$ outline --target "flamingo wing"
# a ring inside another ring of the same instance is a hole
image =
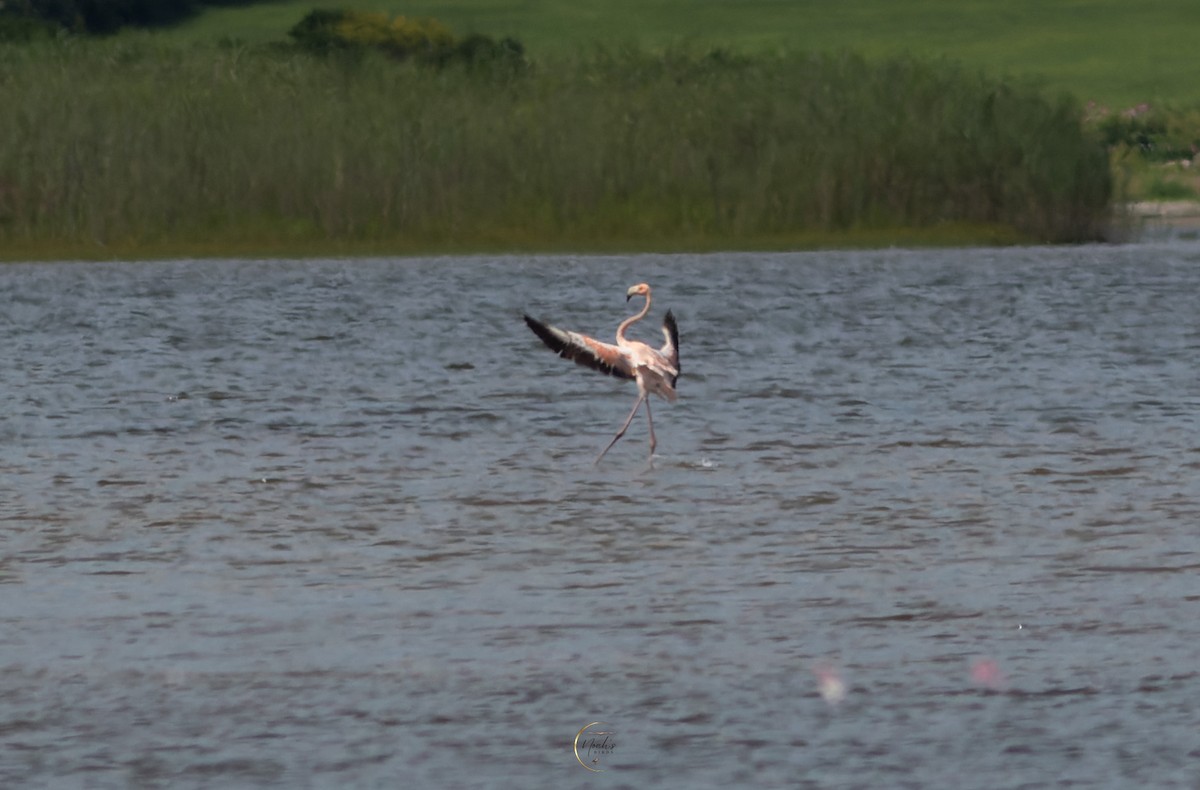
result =
[[[541,339],[544,344],[563,358],[606,374],[625,379],[635,379],[635,373],[624,353],[617,346],[601,342],[582,334],[562,329],[543,323],[525,314],[524,319],[531,330]]]
[[[679,342],[677,325],[672,312],[669,309],[664,318],[662,329],[666,342],[660,350],[661,354],[668,359],[675,370],[675,374],[671,378],[671,386],[674,387],[681,370],[679,360]]]

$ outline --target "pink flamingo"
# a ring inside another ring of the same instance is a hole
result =
[[[640,312],[624,320],[616,330],[616,345],[604,343],[586,335],[554,327],[525,315],[525,322],[544,344],[564,358],[613,376],[636,381],[639,393],[632,410],[614,437],[595,460],[597,465],[610,448],[624,435],[640,406],[645,403],[648,423],[651,463],[657,445],[648,397],[652,393],[672,402],[676,400],[675,386],[680,370],[678,351],[679,344],[677,326],[671,310],[666,313],[662,327],[665,343],[659,350],[644,343],[627,339],[624,334],[631,325],[647,316],[651,306],[651,287],[644,282],[627,289],[627,301],[636,295],[645,296],[645,304]]]

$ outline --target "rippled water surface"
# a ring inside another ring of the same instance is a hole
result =
[[[772,255],[8,265],[0,268],[0,395],[0,787],[840,787],[1200,787],[1200,437],[1200,245],[1180,241],[1119,247]],[[656,288],[651,320],[633,332],[654,342],[667,307],[679,318],[683,368],[677,404],[654,403],[659,452],[650,468],[643,416],[597,468],[591,462],[632,406],[635,388],[557,359],[523,326],[521,311],[607,339],[629,311],[624,290],[642,279]],[[589,755],[605,773],[588,773],[571,751],[577,731],[600,720],[615,747]]]

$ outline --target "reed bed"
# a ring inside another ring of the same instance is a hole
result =
[[[851,55],[734,57],[730,55],[596,51],[517,69],[427,68],[363,54],[321,59],[279,49],[161,47],[147,42],[67,42],[0,50],[0,244],[21,251],[46,245],[122,248],[260,243],[364,245],[398,250],[712,246],[756,246],[809,233],[866,233],[888,228],[982,227],[1041,242],[1076,242],[1098,237],[1107,217],[1111,187],[1106,150],[1082,129],[1076,104],[940,63],[905,60],[870,62]]]

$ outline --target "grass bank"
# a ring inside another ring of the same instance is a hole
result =
[[[73,42],[2,50],[0,69],[0,256],[80,255],[194,254],[202,250],[329,253],[579,249],[670,249],[763,248],[903,241],[1080,241],[1097,237],[1105,220],[1111,186],[1105,150],[1080,128],[1077,106],[1024,87],[985,78],[949,64],[902,59],[871,62],[849,55],[746,57],[629,51],[558,57],[518,73],[428,69],[371,56],[325,59],[239,47],[174,47],[143,41]]]
[[[582,3],[572,0],[362,0],[324,4],[310,0],[281,0],[243,7],[211,8],[186,24],[160,34],[175,43],[211,43],[222,37],[254,43],[278,40],[314,6],[330,5],[438,18],[462,35],[470,32],[519,37],[538,56],[564,55],[597,44],[610,46],[628,43],[651,50],[686,44],[705,49],[723,47],[748,54],[788,51],[857,51],[871,58],[944,57],[1002,76],[1037,77],[1053,92],[1068,91],[1084,102],[1091,100],[1120,109],[1143,102],[1200,104],[1200,49],[1195,42],[1195,31],[1200,28],[1200,4],[1190,0],[1159,0],[1147,5],[1118,0],[1078,0],[1069,3],[1034,0],[845,0],[835,3],[783,2],[776,0],[611,0]]]

